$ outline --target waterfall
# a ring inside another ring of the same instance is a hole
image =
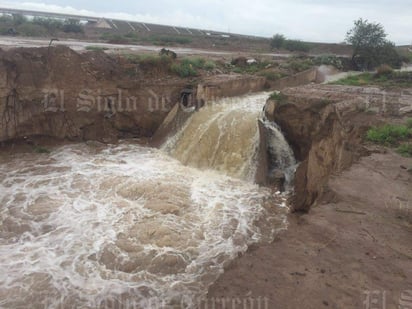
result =
[[[276,123],[268,121],[262,114],[262,109],[268,97],[268,93],[259,93],[236,98],[226,98],[211,103],[199,110],[194,112],[177,133],[162,145],[162,149],[186,165],[204,170],[209,169],[216,170],[230,176],[250,181],[254,181],[258,160],[259,136],[258,121],[261,121],[265,128],[269,160],[269,176],[272,172],[281,170],[285,175],[286,185],[290,184],[296,162],[291,149]]]

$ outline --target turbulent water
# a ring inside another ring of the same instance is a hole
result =
[[[0,306],[6,308],[130,308],[195,308],[197,299],[205,295],[208,287],[222,271],[224,266],[252,243],[271,240],[276,231],[286,227],[285,215],[287,211],[283,198],[246,180],[252,175],[256,141],[256,114],[263,106],[265,95],[258,95],[239,100],[238,109],[224,102],[195,115],[166,147],[179,161],[161,151],[126,142],[113,146],[67,145],[53,150],[51,154],[20,154],[0,158]],[[198,130],[194,127],[197,116],[207,123]]]
[[[201,169],[213,169],[234,177],[253,181],[256,165],[255,163],[259,139],[257,122],[268,95],[263,93],[237,98],[231,98],[223,99],[215,103],[211,103],[192,115],[177,134],[164,145],[163,149],[185,164]]]

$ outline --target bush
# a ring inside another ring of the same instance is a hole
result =
[[[172,62],[171,58],[167,56],[149,55],[142,55],[136,57],[137,62],[143,70],[149,70],[154,68],[163,69],[170,69],[170,66]]]
[[[74,20],[71,19],[67,20],[66,20],[63,26],[62,30],[67,33],[83,33],[83,28],[79,21],[78,20]]]
[[[264,77],[268,80],[273,81],[280,79],[286,75],[283,74],[278,72],[270,71],[265,71],[267,72],[261,72],[259,75]]]
[[[140,38],[139,37],[135,32],[130,32],[126,34],[125,33],[124,37],[130,39],[132,41],[136,41]]]
[[[43,27],[42,26],[30,23],[25,23],[18,26],[17,31],[20,34],[24,36],[28,36],[32,37],[36,36],[41,37],[39,36],[44,36],[47,34],[47,30]]]
[[[53,34],[62,29],[63,27],[63,23],[61,20],[49,18],[45,18],[35,17],[32,22],[32,23],[43,27],[47,29],[49,33]]]
[[[340,70],[342,70],[345,68],[341,59],[334,55],[322,55],[324,56],[319,56],[317,57],[313,60],[314,64],[319,65],[330,65]]]
[[[271,42],[271,47],[274,48],[279,49],[283,47],[286,40],[285,36],[281,34],[275,34],[272,39]]]
[[[301,72],[309,69],[313,67],[315,65],[314,64],[311,59],[289,58],[287,65],[287,68],[291,69],[294,72]]]
[[[185,78],[188,77],[196,76],[199,74],[198,73],[191,63],[187,61],[184,62],[172,64],[171,69],[172,71],[181,77]]]
[[[286,40],[283,45],[284,48],[290,51],[308,52],[310,49],[309,45],[306,43],[299,40]]]
[[[216,67],[216,63],[212,61],[207,61],[204,65],[204,69],[208,71],[214,70]]]
[[[407,128],[412,129],[412,118],[408,118],[410,119],[407,119],[406,124]]]
[[[12,14],[12,17],[14,25],[17,26],[27,23],[28,21],[26,17],[20,14]]]
[[[277,101],[279,103],[285,103],[286,101],[286,96],[282,93],[278,91],[276,91],[270,95],[269,99],[272,100]]]
[[[368,130],[366,137],[369,141],[379,144],[390,146],[398,145],[402,141],[407,140],[412,134],[412,130],[406,126],[402,125],[395,125],[387,124],[381,127],[374,127]]]

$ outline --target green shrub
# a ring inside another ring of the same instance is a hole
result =
[[[124,37],[130,39],[132,41],[137,41],[139,39],[139,35],[138,37],[137,33],[133,32],[130,32],[126,34],[125,33]]]
[[[24,23],[17,27],[17,32],[22,35],[24,36],[28,36],[32,37],[36,36],[38,37],[47,35],[47,30],[43,27],[42,26],[30,23]]]
[[[412,118],[408,118],[410,119],[407,119],[406,124],[407,128],[412,129]]]
[[[192,41],[193,40],[189,37],[181,36],[174,36],[162,35],[160,36],[155,35],[147,37],[141,39],[144,41],[148,41],[151,42],[156,45],[173,44],[182,44],[182,45],[191,43]]]
[[[313,60],[314,64],[319,65],[330,65],[340,70],[344,69],[344,67],[343,63],[341,59],[334,55],[323,55],[317,57]]]
[[[139,55],[141,56],[137,56],[137,62],[143,70],[149,70],[154,68],[163,69],[169,70],[172,62],[171,58],[167,56],[151,55]]]
[[[280,79],[286,75],[283,74],[278,72],[270,71],[267,71],[259,73],[259,75],[264,77],[268,80],[273,81]]]
[[[290,51],[308,52],[310,50],[310,46],[306,43],[299,40],[286,40],[283,45],[284,48]]]
[[[271,47],[274,48],[279,49],[283,47],[286,40],[285,36],[281,34],[276,34],[272,37],[271,42]]]
[[[39,25],[47,29],[47,30],[50,34],[54,34],[55,33],[63,28],[63,23],[62,21],[57,19],[47,18],[35,17],[32,21],[33,24]]]
[[[356,75],[352,75],[337,81],[333,83],[335,84],[352,86],[360,86],[370,84],[372,80],[372,74],[368,73],[364,73],[362,74]]]
[[[189,62],[191,61],[183,61],[180,63],[175,63],[171,65],[171,71],[176,74],[183,78],[197,76],[198,74],[197,70],[195,68],[192,63]]]
[[[368,130],[366,137],[369,141],[379,144],[391,146],[398,145],[402,141],[407,140],[412,134],[412,130],[407,127],[403,125],[395,125],[387,124],[381,127],[374,127]]]
[[[376,85],[384,87],[397,87],[395,88],[404,87],[408,88],[412,87],[412,72],[395,72],[380,75],[368,73],[364,73],[350,76],[340,80],[333,82],[333,84],[348,85],[353,86]]]
[[[182,63],[187,65],[191,65],[195,68],[199,69],[203,69],[205,65],[206,61],[204,58],[196,57],[194,58],[186,58],[182,60]]]
[[[314,64],[311,59],[305,59],[295,58],[291,58],[288,63],[287,65],[287,69],[288,68],[295,72],[301,72],[309,69],[313,67],[314,65]]]
[[[397,152],[403,156],[408,157],[412,157],[412,143],[406,143],[401,145],[397,148]]]
[[[206,61],[206,63],[204,65],[204,69],[208,71],[214,70],[216,67],[216,63],[213,61]]]
[[[287,98],[284,94],[278,91],[276,91],[272,93],[269,98],[271,100],[277,101],[279,103],[284,103],[286,102],[286,98]]]
[[[70,19],[68,20],[66,20],[63,26],[62,30],[67,33],[83,33],[83,27],[78,20]]]

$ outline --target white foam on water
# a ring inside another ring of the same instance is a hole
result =
[[[258,119],[269,94],[264,92],[240,97],[220,99],[209,103],[191,116],[177,133],[162,146],[163,150],[179,160],[184,164],[204,170],[212,169],[233,177],[253,181],[256,170],[256,157],[259,144]]]
[[[194,306],[196,297],[204,296],[209,285],[222,273],[224,266],[252,243],[272,239],[276,231],[285,227],[287,208],[281,207],[282,201],[268,190],[248,182],[208,170],[201,171],[191,167],[186,167],[161,151],[125,142],[119,145],[95,148],[82,144],[62,146],[49,154],[17,154],[13,157],[0,161],[0,307],[8,308],[142,308],[189,308]]]

